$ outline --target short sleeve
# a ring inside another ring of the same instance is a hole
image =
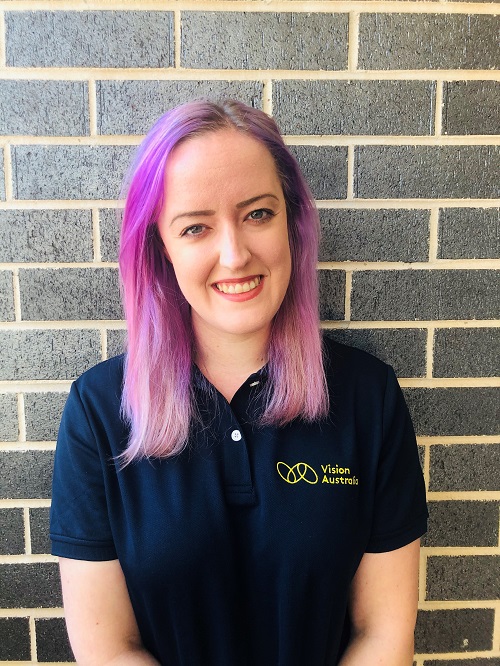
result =
[[[423,535],[427,529],[427,511],[424,480],[419,460],[415,434],[407,406],[393,370],[387,365],[387,379],[385,391],[383,410],[382,444],[378,464],[371,535],[366,552],[382,552],[394,550],[408,544]]]
[[[52,554],[74,559],[99,561],[117,559],[108,516],[103,467],[106,463],[96,441],[75,381],[72,387],[63,412],[57,442],[54,467],[50,521],[50,535],[52,542]]]

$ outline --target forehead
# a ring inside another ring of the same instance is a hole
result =
[[[223,129],[187,139],[175,147],[169,157],[165,173],[165,180],[167,192],[167,200],[178,193],[184,197],[189,194],[190,198],[203,195],[221,193],[232,194],[245,197],[250,189],[250,197],[255,194],[254,189],[258,190],[263,187],[278,189],[281,193],[281,185],[273,157],[267,148],[263,143],[244,133],[233,129]]]

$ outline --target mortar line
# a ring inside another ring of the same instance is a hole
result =
[[[427,501],[446,501],[450,500],[457,501],[485,501],[489,500],[494,501],[500,501],[500,491],[485,491],[481,490],[473,491],[428,491],[427,496]]]
[[[359,38],[359,11],[350,11],[349,14],[348,39],[348,63],[347,67],[348,71],[353,72],[357,70],[358,64]]]
[[[31,538],[31,532],[30,517],[29,513],[30,509],[26,506],[23,510],[24,526],[24,535],[25,555],[32,555]]]
[[[284,0],[246,0],[239,2],[237,7],[229,0],[215,0],[204,2],[197,0],[172,0],[164,2],[160,0],[143,0],[139,6],[135,0],[107,0],[106,9],[122,10],[153,11],[157,10],[174,11],[180,5],[181,9],[199,11],[230,11],[241,12],[252,11],[260,13],[267,13],[276,11],[291,12],[290,3]],[[29,2],[8,2],[8,8],[13,11],[40,10],[64,11],[71,10],[102,10],[103,0],[59,0],[55,9],[53,0],[33,0]],[[309,0],[298,3],[299,7],[293,8],[293,12],[314,12],[321,13],[328,12],[345,13],[349,10],[346,5],[357,11],[368,12],[374,11],[374,3],[361,0],[356,0],[350,3],[346,3],[339,0]],[[377,3],[376,10],[388,13],[451,13],[448,2],[439,1],[434,3],[415,1],[406,2],[399,8],[399,2],[383,0]],[[474,3],[456,2],[452,13],[495,13],[495,3]]]
[[[202,69],[146,68],[50,67],[43,68],[29,67],[0,67],[0,75],[2,79],[13,80],[72,80],[85,81],[92,77],[101,80],[162,80],[166,81],[179,80],[254,80],[267,76],[277,79],[324,80],[375,80],[460,81],[477,80],[500,81],[500,70],[479,69],[475,70],[456,69],[442,70],[417,69],[413,70],[361,70],[351,71],[347,69],[337,70],[237,69]],[[473,8],[472,3],[464,4],[465,13],[484,14],[485,5],[476,5],[479,11]],[[344,2],[344,13],[353,10],[352,5]],[[426,6],[430,7],[431,12],[436,9],[437,3],[427,2]],[[397,9],[401,12],[409,3],[398,3]],[[373,12],[375,8],[372,4],[366,12]],[[494,5],[495,9],[491,14],[498,14],[498,6]],[[458,3],[453,3],[454,13],[460,13],[455,10]],[[23,11],[29,9],[23,5]],[[8,5],[15,5],[12,0]],[[8,10],[14,10],[13,6]]]
[[[99,209],[93,208],[91,212],[92,224],[93,255],[93,262],[101,264],[104,263],[109,263],[107,262],[102,262],[101,251],[100,224]]]
[[[22,318],[21,305],[20,291],[19,274],[19,267],[13,267],[12,272],[13,298],[14,310],[14,314],[15,322],[20,322]]]
[[[345,276],[345,288],[344,311],[344,321],[350,321],[351,317],[351,305],[352,283],[352,271],[346,271]]]
[[[429,262],[434,262],[438,261],[438,239],[439,217],[440,210],[439,206],[434,206],[430,208],[429,227]]]
[[[493,637],[492,635],[493,651],[500,651],[500,607],[495,608],[494,616]]]
[[[262,110],[266,113],[271,116],[273,115],[273,83],[272,79],[263,79],[262,101],[263,105]]]
[[[0,508],[5,509],[19,508],[23,508],[27,506],[31,508],[50,508],[50,500],[24,500],[0,500]],[[0,610],[0,616],[1,614],[1,608]]]
[[[444,82],[441,80],[435,82],[436,89],[435,96],[434,123],[434,136],[438,137],[442,137],[443,115],[443,94]]]
[[[17,404],[18,424],[18,428],[19,432],[18,437],[18,443],[23,444],[26,442],[26,429],[25,408],[24,393],[17,393]]]
[[[89,121],[89,129],[91,137],[98,137],[97,116],[97,90],[96,81],[92,78],[87,81],[88,89],[88,99]]]
[[[399,209],[412,210],[429,209],[433,207],[478,208],[486,209],[500,207],[500,198],[490,198],[486,199],[474,198],[461,199],[437,197],[432,199],[426,198],[404,198],[395,199],[391,198],[368,199],[357,198],[351,201],[344,199],[316,199],[316,206],[321,209],[328,208],[344,209],[349,208],[377,210],[384,209]],[[101,208],[118,209],[123,208],[123,201],[117,200],[52,200],[15,200],[11,202],[0,202],[0,210],[88,210],[97,206]]]
[[[25,441],[27,442],[0,442],[0,450],[5,451],[19,452],[36,451],[54,451],[56,446],[56,441],[35,441],[31,442]]]
[[[36,630],[36,626],[34,617],[31,613],[29,616],[30,644],[30,649],[32,662],[37,663],[37,653]]]
[[[127,328],[124,320],[85,320],[63,321],[56,321],[46,320],[44,321],[26,321],[18,322],[0,322],[0,330],[13,330],[17,331],[28,330],[88,330],[115,329],[119,330]]]
[[[434,351],[434,345],[435,329],[433,326],[429,326],[427,330],[426,351],[426,378],[433,378]]]
[[[475,147],[495,147],[500,145],[500,135],[448,135],[438,136],[421,134],[409,135],[348,134],[344,135],[328,134],[289,134],[284,136],[284,140],[287,145],[325,146],[385,146],[408,147],[427,146],[437,148],[464,146]],[[43,146],[47,147],[66,146],[91,147],[89,146],[136,147],[145,135],[109,134],[96,134],[85,136],[49,136],[5,135],[0,137],[0,147],[7,149],[11,146]],[[267,77],[260,77],[259,80],[266,80]]]
[[[6,67],[6,34],[5,17],[5,13],[2,8],[0,12],[0,67]]]
[[[354,187],[355,167],[355,145],[349,145],[347,151],[347,187],[346,200],[353,200],[355,197],[354,191]]]
[[[174,12],[174,65],[175,69],[180,70],[181,68],[181,46],[182,32],[181,17],[181,13],[180,9],[175,9]]]
[[[425,485],[427,490],[430,486],[430,448],[429,444],[424,445],[424,459],[423,472]]]
[[[9,609],[0,609],[0,617],[4,618],[7,617],[27,617],[31,615],[35,618],[55,618],[64,617],[63,608],[11,608]],[[22,662],[14,661],[16,662],[11,662],[17,666],[22,663],[30,663],[28,662]],[[6,664],[2,660],[1,665]],[[50,662],[44,662],[44,664],[48,664]],[[74,665],[74,662],[70,662]]]
[[[6,202],[13,201],[13,183],[12,160],[11,147],[9,143],[6,143],[3,147],[4,176],[5,188],[5,198]]]
[[[445,270],[449,271],[462,270],[500,270],[500,258],[497,259],[440,259],[433,262],[425,261],[414,262],[392,261],[322,261],[317,264],[318,269],[361,271],[430,271]],[[106,268],[115,269],[119,266],[117,261],[94,260],[86,262],[50,262],[42,263],[38,262],[14,263],[0,262],[0,270],[7,270],[18,271],[22,269],[39,270],[50,270],[62,268],[70,268],[75,269],[79,268],[92,270]]]
[[[421,548],[420,552],[419,567],[418,590],[418,602],[419,606],[425,602],[426,592],[427,563],[427,554]]]
[[[284,134],[284,140],[289,145],[328,146],[355,146],[360,144],[366,146],[378,146],[415,147],[419,146],[440,147],[463,146],[478,147],[495,147],[500,145],[500,135],[487,134],[461,135],[445,135],[438,137],[432,135],[418,134],[397,135],[393,134],[325,134]],[[119,134],[88,136],[55,136],[5,135],[0,138],[0,144],[4,149],[10,146],[24,145],[33,146],[91,146],[134,147],[140,143],[144,135]]]
[[[108,358],[107,353],[108,355],[107,342],[107,333],[105,329],[101,329],[100,333],[101,353],[101,360],[103,361],[107,359]]]

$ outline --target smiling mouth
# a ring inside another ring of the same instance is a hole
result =
[[[223,282],[215,283],[214,285],[217,290],[223,293],[228,294],[237,294],[249,292],[258,287],[261,282],[262,276],[257,276],[248,281],[236,282],[229,283]]]

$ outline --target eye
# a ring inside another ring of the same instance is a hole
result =
[[[193,237],[201,235],[205,229],[206,228],[202,225],[193,225],[189,227],[188,227],[181,232],[181,237],[184,236],[188,236]]]
[[[249,219],[257,221],[261,221],[266,220],[274,216],[274,212],[268,209],[262,208],[252,211],[248,216]]]

